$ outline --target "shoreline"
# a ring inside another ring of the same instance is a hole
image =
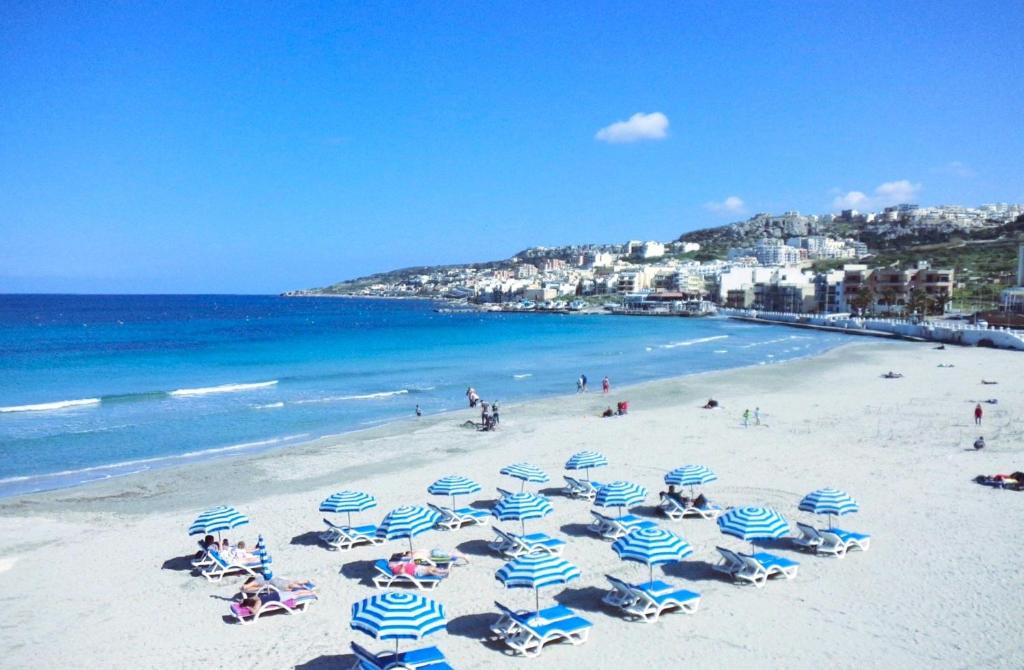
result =
[[[34,496],[54,492],[71,491],[134,477],[143,477],[166,470],[175,470],[239,459],[257,458],[291,450],[302,450],[317,445],[342,443],[350,436],[394,426],[396,428],[423,423],[429,418],[442,418],[467,410],[463,407],[417,417],[410,416],[378,420],[375,424],[294,441],[288,435],[266,437],[254,442],[213,447],[198,453],[176,454],[91,466],[76,471],[13,476],[6,479],[13,484],[20,481],[45,479],[73,474],[131,467],[155,462],[163,464],[152,467],[31,491],[0,493],[0,509],[4,501],[23,496]],[[646,385],[736,370],[761,367],[760,362],[726,368],[689,373],[616,386],[615,392],[625,392]],[[503,403],[506,413],[520,405],[577,397],[577,394],[556,394],[532,396],[516,403]],[[783,365],[822,356],[857,343],[851,340],[825,350],[795,357],[772,365]],[[588,395],[600,396],[600,390]]]
[[[478,418],[478,410],[464,407],[421,417],[409,417],[383,421],[379,425],[326,435],[288,445],[270,445],[253,453],[231,454],[90,481],[64,487],[0,497],[0,516],[8,506],[19,506],[24,502],[41,502],[45,499],[52,503],[77,493],[75,501],[137,496],[128,492],[162,488],[162,479],[176,479],[188,476],[189,472],[203,478],[215,479],[212,470],[255,468],[272,459],[293,457],[298,458],[318,458],[332,450],[357,447],[366,442],[390,438],[410,432],[418,433],[439,429],[461,414],[463,419],[456,421],[455,427],[468,433],[479,432],[461,428],[462,422]],[[665,387],[683,385],[691,381],[753,370],[786,367],[839,355],[844,351],[874,344],[867,342],[851,341],[821,352],[770,365],[751,364],[724,369],[703,371],[618,386],[607,397],[599,391],[583,394],[572,393],[538,397],[515,403],[503,403],[503,425],[507,425],[515,410],[525,410],[531,414],[541,411],[541,406],[554,401],[567,403],[601,399],[598,405],[610,404],[617,395],[631,393],[637,396],[655,395]],[[631,413],[638,409],[631,397]],[[595,418],[601,410],[594,406]]]

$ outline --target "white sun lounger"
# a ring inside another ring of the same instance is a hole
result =
[[[354,527],[338,525],[325,518],[322,520],[328,529],[319,534],[319,539],[327,545],[329,549],[345,551],[361,545],[375,545],[383,543],[385,539],[376,537],[377,526],[370,524]]]
[[[595,511],[591,509],[591,514],[596,520],[586,528],[590,531],[605,539],[614,540],[624,536],[635,530],[642,529],[648,529],[658,527],[655,522],[629,514],[618,517],[611,517]]]
[[[763,587],[770,577],[780,576],[786,579],[793,579],[797,574],[800,563],[765,552],[761,552],[751,555],[734,552],[722,547],[716,547],[722,557],[722,561],[713,568],[730,576],[735,580],[748,582],[759,588]]]
[[[593,500],[596,496],[597,491],[601,484],[595,481],[583,479],[579,479],[572,477],[563,475],[563,479],[566,481],[566,485],[563,489],[564,494],[569,497],[588,500]]]
[[[254,616],[250,609],[243,606],[239,603],[232,603],[231,608],[231,616],[241,624],[247,624],[252,623],[265,615],[277,612],[284,612],[290,614],[304,611],[307,607],[318,599],[317,595],[309,591],[300,592],[278,591],[282,600],[263,603]]]
[[[798,548],[815,553],[835,556],[841,559],[845,554],[847,549],[846,544],[834,535],[825,536],[815,528],[807,524],[797,522],[797,527],[801,535],[793,540],[794,545]]]
[[[437,523],[437,527],[449,530],[455,530],[467,525],[471,525],[478,524],[483,525],[488,523],[490,515],[487,511],[475,509],[470,507],[464,507],[457,509],[432,504],[428,502],[428,506],[442,517]]]
[[[844,545],[847,551],[854,549],[858,549],[862,551],[868,551],[870,546],[871,536],[868,534],[856,533],[837,528],[830,529],[817,529],[821,536],[827,540],[831,536]]]
[[[560,556],[565,546],[565,541],[550,537],[543,533],[536,533],[525,535],[519,535],[504,531],[494,525],[495,539],[487,545],[498,553],[510,558],[514,558],[529,554],[538,554],[542,553],[551,555]]]
[[[691,503],[685,505],[674,499],[666,496],[659,503],[659,509],[669,518],[673,520],[680,520],[687,517],[697,517],[705,519],[715,519],[725,511],[718,505],[708,501],[703,505],[699,507],[695,506]]]
[[[452,670],[451,666],[447,664],[444,654],[435,646],[395,653],[387,652],[376,654],[351,641],[350,646],[356,658],[356,662],[349,670]]]
[[[747,562],[737,553],[719,546],[717,550],[721,556],[721,561],[712,567],[717,571],[726,574],[734,579],[751,583],[758,588],[763,587],[768,577],[767,570]]]
[[[574,646],[580,645],[587,641],[592,623],[573,613],[569,616],[551,621],[545,619],[520,617],[510,610],[498,604],[498,608],[502,615],[515,619],[517,629],[513,633],[502,638],[505,644],[516,653],[529,657],[535,657],[541,653],[543,646],[551,642],[564,641]]]
[[[232,575],[245,574],[258,577],[262,570],[262,564],[260,560],[255,558],[250,562],[242,563],[237,563],[227,558],[218,551],[211,548],[208,552],[213,562],[201,570],[201,575],[211,582],[219,582],[226,576]]]
[[[387,588],[400,585],[410,585],[420,590],[433,590],[447,577],[437,575],[419,576],[404,574],[397,574],[392,571],[387,560],[379,559],[373,564],[377,574],[371,579],[378,588]]]
[[[502,639],[518,633],[521,629],[519,625],[521,621],[540,623],[547,623],[576,616],[575,612],[567,607],[561,605],[557,605],[538,611],[514,611],[495,601],[496,605],[501,613],[500,617],[489,627],[495,639]]]
[[[690,614],[697,611],[701,597],[698,593],[683,589],[677,589],[660,580],[642,584],[630,584],[609,575],[605,575],[613,588],[605,596],[602,601],[644,621],[650,623],[657,621],[662,613],[675,609]]]

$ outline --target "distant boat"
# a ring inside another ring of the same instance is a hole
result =
[[[586,302],[579,300],[572,300],[568,305],[568,309],[571,311],[580,311],[586,307]]]

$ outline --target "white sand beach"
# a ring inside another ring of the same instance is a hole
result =
[[[974,484],[973,476],[1024,469],[1024,358],[1018,353],[864,339],[817,357],[783,364],[692,376],[600,393],[503,406],[500,431],[484,434],[459,427],[475,410],[403,422],[282,451],[125,477],[94,485],[0,501],[0,643],[4,668],[348,668],[353,664],[349,640],[378,651],[391,647],[348,628],[351,603],[377,591],[368,583],[372,561],[406,547],[405,540],[344,552],[329,552],[315,540],[323,525],[316,505],[333,491],[353,489],[374,493],[380,505],[357,518],[374,523],[395,506],[436,501],[425,488],[444,474],[465,474],[485,486],[478,500],[495,499],[495,486],[519,488],[497,470],[516,461],[530,461],[548,471],[554,514],[526,526],[567,539],[566,558],[582,568],[581,580],[542,592],[542,603],[565,603],[594,623],[589,642],[581,646],[551,645],[536,659],[513,658],[483,638],[495,614],[495,599],[514,607],[532,606],[532,592],[505,589],[493,577],[503,561],[488,551],[489,527],[427,533],[414,540],[418,547],[459,548],[472,560],[431,595],[448,609],[449,631],[406,646],[437,644],[454,668],[664,668],[679,664],[702,668],[1024,667],[1019,525],[1024,517],[1024,494]],[[599,480],[626,479],[648,487],[648,502],[634,512],[652,516],[665,471],[689,463],[705,464],[720,477],[704,491],[721,505],[770,505],[794,521],[826,522],[796,510],[802,495],[828,485],[850,492],[861,504],[861,513],[842,519],[842,527],[873,534],[871,550],[838,560],[799,553],[785,541],[771,543],[772,552],[801,562],[795,581],[771,581],[762,589],[732,584],[711,571],[716,545],[746,549],[749,545],[721,534],[711,520],[657,521],[690,541],[696,552],[683,563],[655,569],[668,582],[703,594],[696,615],[668,614],[655,624],[628,622],[600,603],[608,574],[634,580],[646,577],[647,567],[620,561],[608,543],[586,533],[589,504],[557,495],[566,458],[582,448],[602,451],[611,464],[591,474]],[[270,616],[244,627],[224,620],[242,578],[211,584],[187,570],[196,545],[185,529],[200,510],[216,504],[234,504],[253,521],[230,536],[250,542],[264,534],[278,575],[312,578],[319,586],[320,600],[303,614]],[[602,420],[598,413],[618,399],[630,400],[630,415]],[[742,428],[741,413],[760,406],[763,426]],[[990,398],[982,428],[973,426],[973,402]],[[981,433],[989,445],[978,453],[970,447]],[[710,396],[722,403],[719,410],[700,409]],[[887,370],[901,371],[902,380],[880,378]]]

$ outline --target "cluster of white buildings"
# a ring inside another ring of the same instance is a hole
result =
[[[866,256],[869,251],[865,243],[850,239],[838,240],[819,235],[789,237],[784,241],[779,238],[762,238],[751,247],[733,247],[728,250],[729,260],[752,259],[761,265],[768,266],[794,264],[809,260],[830,259],[854,259]]]

